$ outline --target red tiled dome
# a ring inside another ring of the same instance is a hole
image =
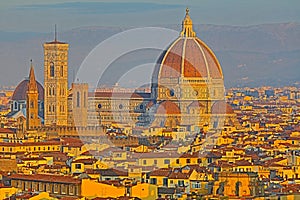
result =
[[[192,78],[202,78],[223,79],[222,69],[216,57],[206,44],[196,37],[192,37],[188,38],[184,37],[179,37],[171,46],[162,56],[162,60],[159,64],[160,69],[156,71],[158,71],[158,79],[163,78],[177,78],[181,77]]]
[[[157,109],[156,113],[159,114],[171,115],[174,114],[181,114],[180,109],[177,105],[177,104],[170,101],[165,101],[161,102]]]
[[[26,95],[28,88],[29,80],[24,80],[20,83],[19,83],[14,92],[12,98],[12,100],[18,101],[21,100],[26,100]],[[44,89],[42,85],[38,82],[37,81],[37,85],[39,94],[39,100],[43,101],[44,99]]]
[[[214,103],[212,107],[212,114],[234,114],[234,110],[232,109],[231,105],[227,103],[224,101],[218,101]]]
[[[183,29],[179,37],[160,57],[158,61],[153,76],[158,79],[158,83],[161,78],[202,78],[223,79],[222,69],[215,55],[211,49],[202,41],[198,38],[193,30],[193,23],[189,14],[189,9],[187,9],[185,18],[182,25]]]

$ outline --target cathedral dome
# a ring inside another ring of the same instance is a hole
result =
[[[14,91],[12,98],[12,100],[17,101],[22,100],[26,100],[27,90],[28,90],[29,80],[27,79],[25,80],[24,80],[20,83],[18,85]],[[38,82],[37,83],[38,90],[39,96],[39,100],[43,101],[44,99],[44,89],[42,85]]]
[[[221,67],[216,57],[210,48],[202,41],[198,38],[193,30],[193,23],[189,15],[189,10],[187,9],[185,18],[182,25],[183,29],[178,39],[170,45],[169,49],[163,53],[158,61],[158,64],[154,72],[154,76],[159,80],[165,78],[198,78],[209,79],[207,78],[216,79],[223,79],[223,75]]]

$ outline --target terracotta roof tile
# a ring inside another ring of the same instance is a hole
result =
[[[53,175],[35,174],[30,175],[18,174],[14,174],[12,175],[7,177],[8,179],[21,180],[39,181],[44,182],[53,182],[58,183],[75,184],[79,184],[80,182],[80,180],[76,179],[73,177],[69,176]]]

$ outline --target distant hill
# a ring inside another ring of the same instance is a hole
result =
[[[285,23],[281,24],[269,24],[243,27],[237,26],[205,25],[195,25],[195,29],[199,38],[209,45],[216,54],[223,68],[225,79],[225,83],[227,87],[238,86],[252,86],[267,85],[278,86],[294,84],[300,80],[300,24],[294,23]],[[12,33],[0,32],[0,57],[1,63],[0,84],[6,85],[15,84],[23,79],[29,73],[29,59],[34,59],[38,78],[42,83],[43,71],[43,53],[42,44],[53,39],[52,35],[40,33]],[[59,34],[59,40],[66,41],[70,44],[70,77],[70,81],[83,60],[96,45],[107,38],[129,28],[101,27],[80,27],[82,28],[73,29]],[[182,28],[178,25],[169,25],[164,27],[179,30]]]

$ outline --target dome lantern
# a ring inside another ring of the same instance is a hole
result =
[[[181,37],[196,37],[196,34],[193,30],[193,23],[189,15],[189,8],[186,9],[186,14],[185,18],[182,23],[182,28]]]

